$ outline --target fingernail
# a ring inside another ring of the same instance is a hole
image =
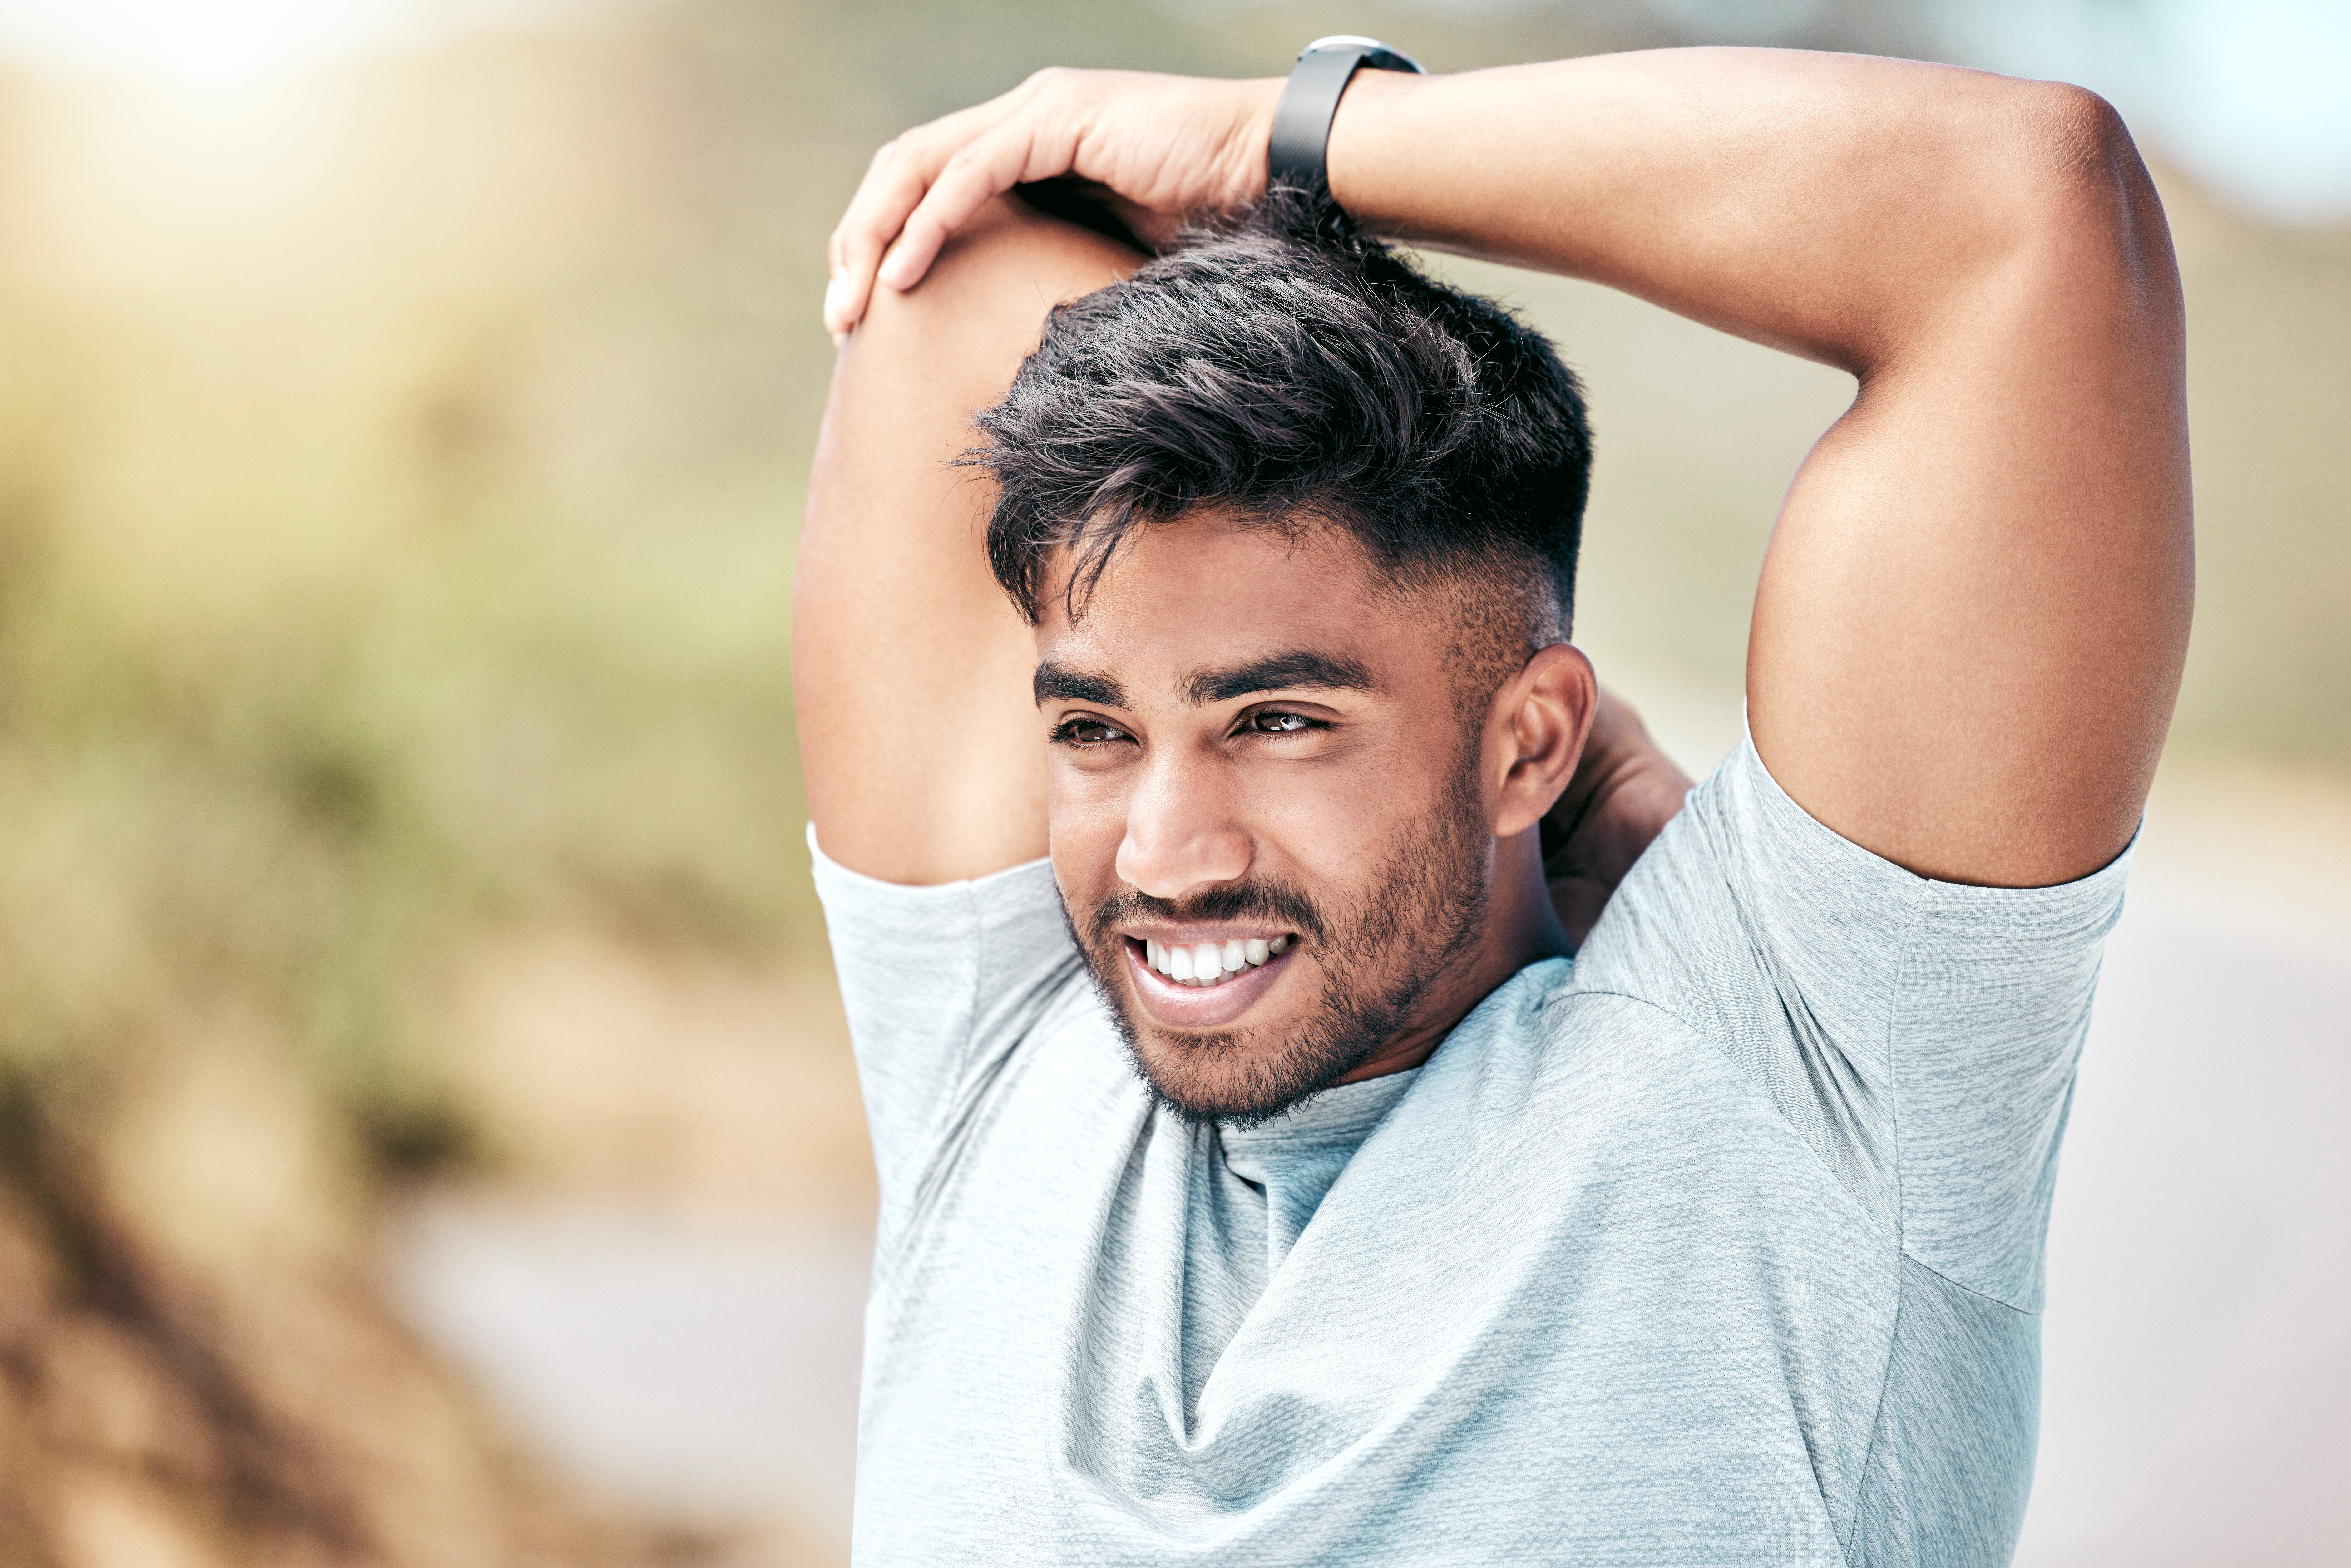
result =
[[[835,277],[828,284],[824,294],[823,313],[828,323],[836,319],[845,306],[848,290],[845,280]]]

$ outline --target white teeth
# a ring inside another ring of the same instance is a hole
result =
[[[1211,987],[1250,967],[1261,966],[1289,948],[1294,939],[1287,935],[1271,938],[1233,939],[1222,943],[1206,942],[1192,946],[1169,946],[1146,938],[1145,957],[1150,967],[1176,983],[1197,987]]]

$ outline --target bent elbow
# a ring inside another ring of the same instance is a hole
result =
[[[2036,110],[2051,180],[2077,202],[2085,200],[2120,227],[2133,227],[2151,214],[2160,223],[2160,202],[2134,140],[2121,115],[2099,94],[2067,83],[2039,83],[2042,99]]]
[[[2113,170],[2125,162],[2137,163],[2137,147],[2121,116],[2105,98],[2087,89],[2060,81],[2033,81],[2016,84],[2031,96],[2031,118],[2043,144],[2058,153],[2060,167],[2070,167],[2085,176],[2095,178],[2097,170]]]
[[[2022,99],[2011,118],[2006,153],[2012,162],[2008,185],[2026,246],[2077,300],[2085,287],[2101,289],[2144,326],[2179,319],[2180,306],[2179,278],[2161,201],[2123,117],[2103,98],[2085,89],[2056,81],[2013,83]]]

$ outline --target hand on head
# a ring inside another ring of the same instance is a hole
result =
[[[907,131],[880,150],[830,240],[825,322],[838,339],[862,319],[876,283],[904,292],[918,284],[943,246],[993,198],[1020,184],[1072,176],[1100,189],[1113,212],[1146,245],[1165,241],[1188,215],[1239,210],[1265,191],[1267,141],[1281,79],[1224,81],[1134,72],[1055,69],[1038,72],[1012,92]]]
[[[1611,895],[1640,856],[1680,810],[1694,782],[1650,736],[1635,708],[1603,686],[1574,776],[1544,821],[1545,873],[1553,904],[1572,945],[1580,948]]]

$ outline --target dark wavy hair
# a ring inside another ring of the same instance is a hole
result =
[[[1052,553],[1071,551],[1067,608],[1076,615],[1127,533],[1217,506],[1288,530],[1328,523],[1353,537],[1391,587],[1461,591],[1520,650],[1567,635],[1592,451],[1582,387],[1545,338],[1499,305],[1435,281],[1351,223],[1324,193],[1278,189],[1242,220],[1195,232],[1129,278],[1056,308],[1004,400],[977,417],[986,442],[966,459],[998,481],[987,546],[995,577],[1031,624],[1040,619]]]

